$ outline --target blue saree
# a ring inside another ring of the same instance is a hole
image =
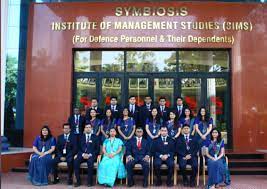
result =
[[[50,154],[48,154],[42,157],[41,158],[38,154],[34,153],[31,158],[31,160],[29,166],[29,173],[28,178],[32,183],[32,184],[37,186],[48,185],[48,174],[52,172],[53,162],[52,155]],[[37,136],[33,144],[40,152],[45,152],[51,149],[52,146],[56,146],[56,142],[55,138],[51,137],[51,138],[44,142],[42,141],[40,136]]]
[[[125,168],[121,159],[122,159],[123,154],[121,153],[116,155],[112,158],[108,158],[110,157],[103,155],[103,157],[99,165],[98,170],[98,182],[101,184],[105,184],[111,187],[113,187],[116,179],[117,178],[121,179],[126,177],[126,172]],[[103,144],[103,147],[105,147],[108,154],[115,152],[121,147],[123,146],[123,143],[121,139],[117,138],[115,138],[112,142],[110,139],[106,139]]]

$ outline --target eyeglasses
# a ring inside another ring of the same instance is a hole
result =
[[[139,133],[143,132],[144,131],[139,130],[141,131],[135,131]]]

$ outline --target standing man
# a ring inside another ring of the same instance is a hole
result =
[[[56,148],[56,158],[54,159],[55,165],[55,172],[54,172],[56,180],[56,181],[60,180],[58,178],[57,165],[58,163],[63,162],[67,162],[68,172],[68,185],[72,185],[73,180],[72,179],[73,169],[73,165],[74,155],[77,154],[77,149],[78,151],[77,144],[77,138],[71,132],[71,128],[69,123],[65,123],[64,125],[63,123],[63,134],[62,134],[59,136],[58,136]]]
[[[144,178],[143,179],[143,187],[147,187],[148,185],[149,165],[149,151],[150,147],[147,141],[143,136],[143,130],[140,126],[139,128],[137,128],[135,133],[137,137],[132,138],[126,147],[126,155],[127,161],[126,165],[128,180],[128,186],[130,187],[134,185],[133,174],[133,169],[136,163],[137,164],[141,164]]]
[[[105,111],[104,111],[105,113],[107,109],[110,109],[112,113],[112,117],[116,119],[117,120],[121,118],[122,118],[122,109],[120,105],[118,104],[117,97],[114,96],[110,98],[110,105],[108,105],[105,107]]]
[[[181,120],[181,118],[185,117],[185,112],[184,114],[186,107],[187,109],[187,106],[183,104],[183,98],[179,96],[176,98],[176,106],[174,107],[174,111],[179,120]]]
[[[73,112],[73,116],[72,114],[68,119],[68,122],[71,128],[71,133],[75,135],[77,138],[77,140],[82,133],[83,133],[85,122],[85,117],[81,115],[79,110],[78,108],[74,108]]]
[[[162,164],[166,164],[168,168],[167,185],[169,187],[173,186],[172,178],[174,171],[174,157],[175,147],[174,140],[170,137],[168,135],[168,130],[166,126],[162,126],[160,130],[160,136],[156,139],[153,141],[152,148],[152,153],[154,157],[154,166],[155,172],[157,179],[156,186],[160,186],[162,185],[161,176],[161,166]]]
[[[145,138],[146,136],[145,127],[146,123],[146,119],[150,117],[153,106],[152,104],[152,100],[151,96],[147,95],[146,95],[144,100],[145,102],[145,104],[141,107],[140,114],[141,127],[142,126],[144,133]]]
[[[160,116],[163,121],[163,123],[167,122],[169,118],[169,114],[170,110],[167,106],[166,108],[166,98],[164,97],[160,97],[159,100],[159,107],[157,109]]]
[[[81,185],[80,172],[80,164],[83,162],[87,162],[88,169],[87,170],[88,177],[87,178],[87,183],[89,187],[93,185],[93,173],[94,163],[99,153],[99,149],[100,147],[98,138],[93,133],[91,124],[86,124],[85,126],[84,133],[81,137],[80,142],[80,146],[78,154],[76,159],[74,159],[74,169],[77,182],[76,182],[74,186],[77,187]]]
[[[91,107],[87,109],[86,114],[86,120],[91,120],[91,118],[90,113],[92,109],[96,110],[97,116],[95,116],[99,119],[102,119],[103,114],[103,110],[98,106],[98,102],[97,98],[92,98],[91,101]]]
[[[129,116],[133,118],[135,122],[136,126],[140,126],[140,116],[139,118],[140,114],[139,116],[140,112],[140,108],[137,104],[136,106],[136,97],[134,96],[130,96],[128,100],[129,100],[129,104],[128,106],[129,112]]]
[[[192,166],[192,173],[190,179],[190,185],[191,187],[195,187],[195,179],[197,172],[198,166],[197,157],[197,153],[199,150],[199,145],[196,139],[191,135],[190,134],[190,127],[188,124],[184,124],[182,128],[183,134],[179,136],[176,142],[176,149],[178,160],[179,165],[183,178],[183,183],[184,187],[189,185],[188,179],[186,173],[186,165],[188,164]]]

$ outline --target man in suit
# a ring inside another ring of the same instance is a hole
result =
[[[128,180],[128,186],[130,187],[134,185],[133,176],[133,169],[136,163],[137,164],[141,164],[144,178],[143,183],[143,187],[147,187],[148,185],[149,165],[149,145],[147,141],[143,136],[143,130],[140,126],[139,128],[137,128],[135,133],[137,137],[132,138],[129,142],[126,147],[126,155],[127,161],[126,165]]]
[[[81,185],[80,174],[80,164],[83,162],[87,162],[88,169],[87,170],[88,177],[87,180],[88,186],[92,186],[93,184],[93,173],[94,163],[99,153],[99,149],[100,147],[98,138],[93,133],[92,127],[89,123],[85,125],[84,133],[81,137],[80,141],[79,150],[78,154],[76,159],[74,159],[74,170],[77,182],[76,182],[74,186],[77,187]]]
[[[145,103],[140,109],[140,117],[141,125],[143,129],[144,133],[144,137],[146,137],[145,127],[146,123],[146,119],[150,117],[153,106],[152,104],[152,100],[151,96],[148,95],[144,97],[146,98],[144,99]]]
[[[158,112],[161,117],[161,118],[165,124],[166,120],[167,122],[169,118],[170,109],[167,107],[166,106],[166,98],[164,97],[160,97],[159,100],[159,107],[157,108]]]
[[[91,101],[91,107],[87,109],[86,114],[86,120],[91,120],[90,112],[92,108],[93,109],[96,110],[97,114],[97,116],[95,116],[99,119],[102,119],[103,114],[103,110],[98,106],[98,102],[97,98],[92,98]]]
[[[79,137],[77,136],[79,136],[83,133],[85,122],[85,117],[81,115],[79,110],[78,108],[74,108],[73,112],[73,116],[72,114],[68,119],[68,122],[71,127],[71,133],[75,135],[78,139]]]
[[[176,106],[173,108],[175,113],[179,120],[183,117],[185,117],[185,113],[184,112],[185,108],[187,108],[187,106],[183,104],[183,98],[179,96],[176,98]]]
[[[129,110],[129,116],[133,118],[135,122],[136,125],[139,126],[140,126],[140,120],[139,115],[140,117],[139,113],[140,115],[140,108],[137,104],[136,106],[136,97],[134,96],[130,96],[128,100],[129,100],[128,108]]]
[[[61,162],[67,162],[68,172],[68,185],[72,185],[73,163],[74,155],[77,154],[77,139],[71,132],[71,128],[69,123],[64,123],[63,126],[63,134],[59,135],[57,140],[56,149],[56,156],[54,160],[55,166],[55,172],[54,172],[56,180],[55,179],[56,182],[59,181],[58,176],[57,168],[57,164]]]
[[[192,166],[192,173],[190,179],[190,185],[191,187],[195,187],[195,179],[197,172],[198,167],[197,162],[197,153],[199,150],[199,145],[196,139],[191,135],[190,134],[190,127],[188,124],[184,124],[182,130],[183,134],[179,136],[176,142],[176,149],[178,160],[179,165],[183,178],[183,182],[184,186],[188,186],[189,184],[188,179],[186,173],[186,165],[188,164]]]
[[[110,105],[106,106],[105,109],[105,113],[107,109],[110,109],[112,113],[113,119],[114,117],[117,121],[120,118],[122,118],[122,109],[120,105],[118,105],[117,97],[113,96],[115,97],[111,97],[110,100]]]
[[[152,153],[154,157],[154,166],[155,172],[157,179],[156,186],[160,186],[162,185],[161,176],[161,166],[162,164],[166,164],[168,168],[167,185],[169,187],[173,186],[172,178],[174,170],[174,157],[175,147],[174,140],[170,137],[168,135],[168,130],[166,126],[162,126],[160,130],[160,136],[152,142]]]

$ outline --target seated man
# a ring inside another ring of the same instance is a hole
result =
[[[70,133],[71,131],[70,124],[66,123],[64,124],[63,125],[63,134],[59,136],[58,137],[56,148],[56,158],[54,159],[55,167],[55,183],[59,181],[57,171],[57,164],[60,162],[67,162],[68,172],[68,185],[72,185],[73,163],[74,156],[77,152],[77,139],[74,135]]]
[[[92,134],[92,127],[90,124],[86,124],[88,125],[85,125],[84,134],[81,136],[80,141],[80,146],[79,151],[77,157],[74,161],[74,169],[77,182],[74,186],[77,187],[81,185],[80,174],[80,164],[83,162],[87,162],[88,170],[87,168],[88,176],[88,180],[87,178],[88,185],[89,187],[93,185],[93,173],[94,163],[96,159],[98,154],[99,154],[99,150],[100,146],[99,145],[99,141],[96,135]]]
[[[183,135],[179,136],[176,142],[176,149],[178,160],[179,165],[183,178],[183,182],[184,186],[188,186],[189,185],[188,180],[186,173],[186,165],[188,164],[192,166],[192,172],[190,180],[190,185],[191,187],[195,187],[195,179],[197,172],[198,167],[197,162],[197,153],[199,149],[199,145],[197,141],[191,134],[190,136],[190,127],[188,124],[184,124],[182,130]]]
[[[137,137],[132,138],[129,142],[126,147],[126,156],[128,163],[127,161],[126,167],[128,175],[128,186],[130,187],[134,185],[133,176],[133,169],[136,163],[137,164],[141,164],[144,178],[143,183],[143,187],[147,187],[148,186],[148,182],[149,166],[149,146],[147,140],[143,138],[143,130],[140,126],[139,128],[137,128],[135,133]]]
[[[166,164],[168,168],[167,185],[169,187],[173,186],[172,178],[173,174],[174,166],[174,150],[175,152],[174,140],[167,135],[168,134],[168,130],[166,126],[162,126],[160,130],[160,136],[153,141],[152,148],[152,153],[154,157],[154,164],[155,172],[157,179],[156,186],[160,186],[162,185],[161,176],[161,166],[162,164]]]

